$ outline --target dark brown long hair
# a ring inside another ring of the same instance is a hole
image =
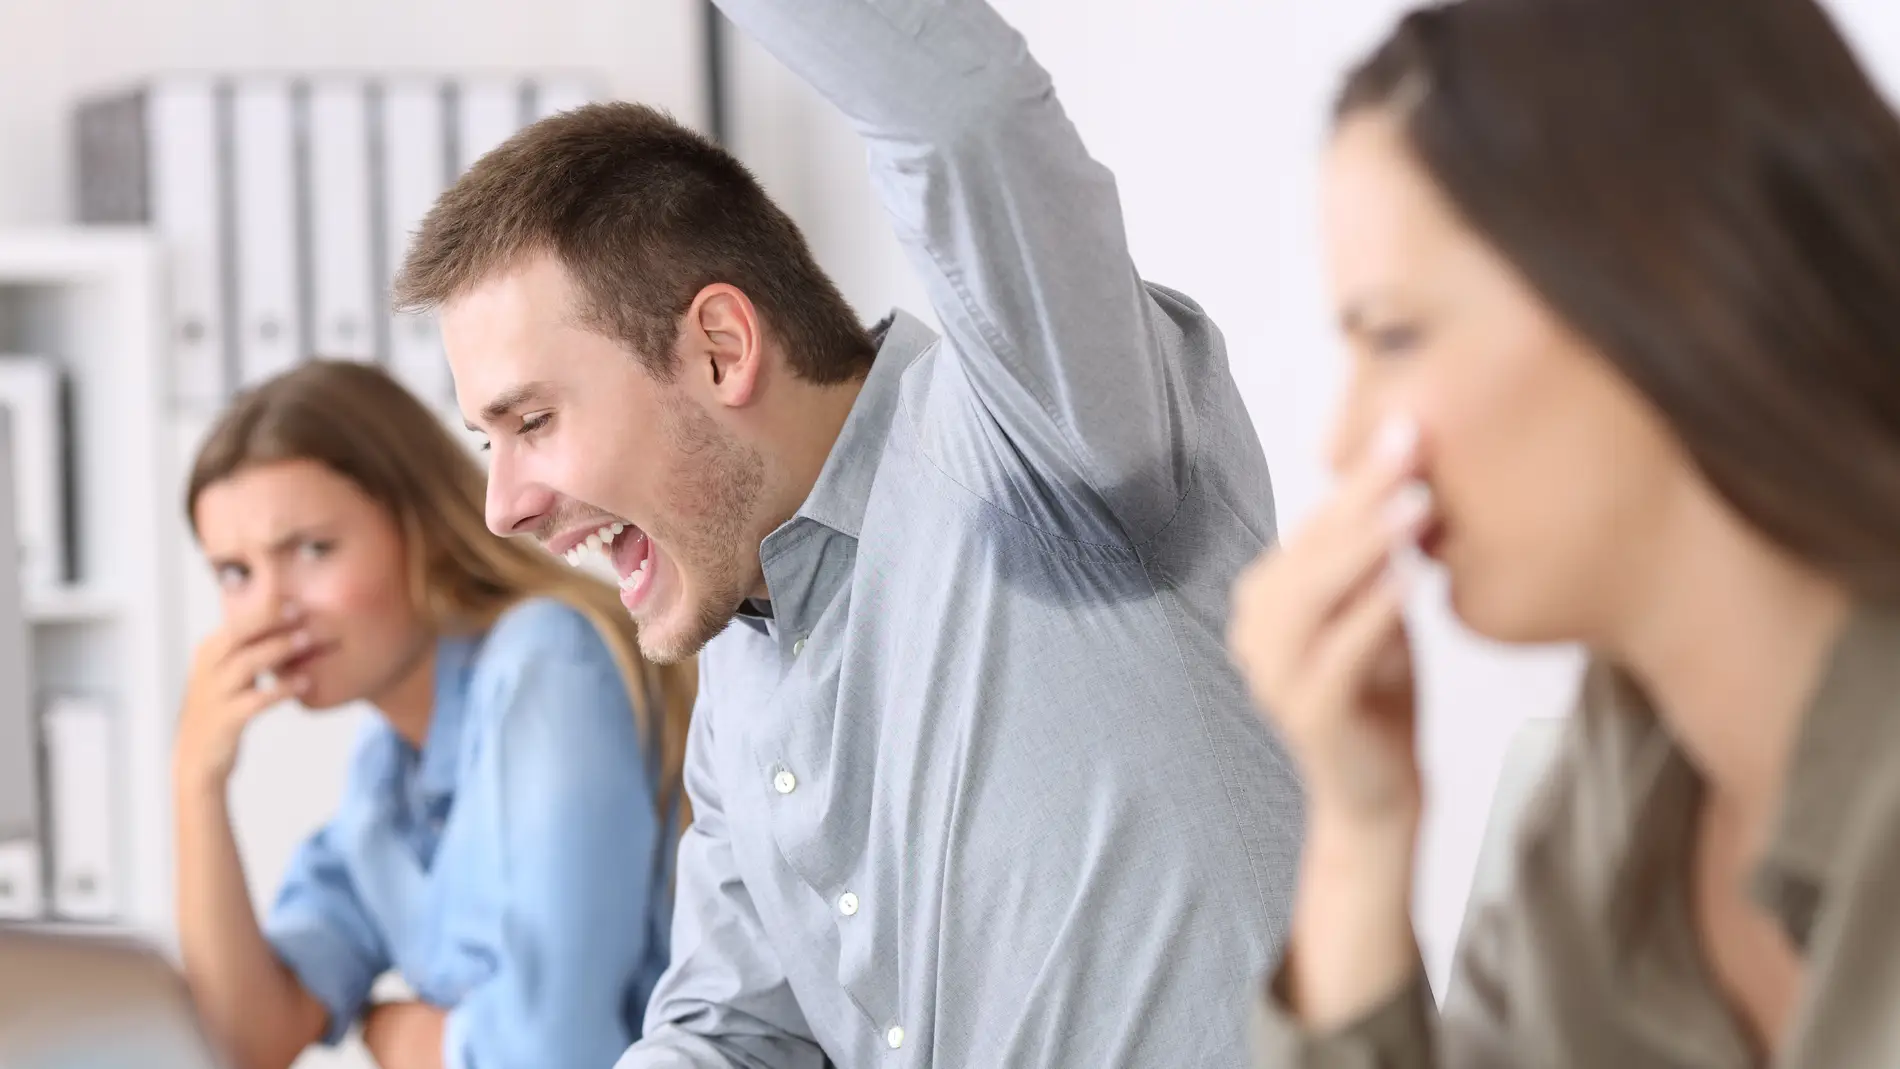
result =
[[[692,661],[669,667],[649,664],[640,653],[635,628],[612,586],[575,569],[522,540],[497,538],[485,527],[485,476],[472,457],[428,408],[382,370],[356,362],[317,360],[275,377],[242,394],[214,425],[195,460],[183,504],[195,533],[195,503],[206,488],[249,467],[291,460],[312,460],[345,478],[393,514],[404,536],[413,601],[438,633],[470,633],[486,629],[506,608],[536,595],[557,599],[580,611],[596,628],[616,661],[645,737],[655,740],[660,768],[657,803],[661,812],[686,811],[680,784],[685,742],[697,681]]]
[[[1900,125],[1828,17],[1810,0],[1465,0],[1416,10],[1349,78],[1336,106],[1338,121],[1372,107],[1388,109],[1402,122],[1412,152],[1470,226],[1507,259],[1560,317],[1587,339],[1654,405],[1719,494],[1766,536],[1869,599],[1900,601]]]

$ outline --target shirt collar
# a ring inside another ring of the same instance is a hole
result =
[[[770,600],[759,598],[748,598],[743,600],[735,614],[735,619],[741,624],[762,635],[769,635],[774,616]]]
[[[1861,605],[1845,625],[1800,728],[1783,789],[1782,802],[1752,888],[1759,899],[1779,917],[1797,945],[1804,944],[1830,879],[1840,875],[1839,856],[1863,833],[1900,758],[1900,611]]]
[[[1804,949],[1832,879],[1840,875],[1839,855],[1872,818],[1889,769],[1900,760],[1900,611],[1869,606],[1856,607],[1835,644],[1799,730],[1768,844],[1750,879],[1750,894],[1775,917],[1795,947]],[[1641,942],[1663,903],[1663,887],[1682,878],[1701,786],[1691,765],[1662,726],[1645,696],[1622,671],[1598,662],[1585,677],[1583,713],[1603,719],[1628,741],[1613,766],[1620,779],[1613,796],[1622,808],[1605,825],[1616,838],[1608,856],[1622,859],[1603,874],[1611,923],[1623,944]]]
[[[1602,865],[1590,868],[1588,893],[1605,905],[1616,952],[1650,944],[1654,935],[1649,927],[1662,919],[1657,910],[1668,905],[1667,886],[1682,874],[1681,863],[1700,786],[1694,769],[1661,722],[1644,693],[1622,669],[1606,661],[1592,661],[1584,677],[1579,715],[1594,719],[1586,734],[1606,749],[1585,759],[1589,774],[1603,774],[1604,783],[1579,783],[1581,790],[1600,789],[1605,807],[1600,824],[1591,819],[1594,833],[1603,837]],[[1575,814],[1586,821],[1592,814]]]
[[[811,491],[796,515],[816,522],[855,539],[860,536],[864,512],[898,402],[902,373],[936,339],[933,332],[913,316],[896,310],[877,331],[879,344],[877,357]]]
[[[451,798],[456,788],[460,769],[461,747],[470,681],[481,636],[472,636],[447,636],[438,640],[434,673],[434,701],[428,733],[417,761],[416,790],[425,799]]]

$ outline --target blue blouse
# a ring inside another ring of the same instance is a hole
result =
[[[449,1010],[443,1059],[451,1069],[606,1068],[639,1034],[645,1003],[668,960],[672,861],[677,842],[654,800],[657,748],[644,745],[629,697],[607,646],[583,615],[557,600],[533,599],[511,608],[484,636],[442,639],[437,650],[434,712],[420,753],[379,718],[372,718],[355,747],[343,802],[334,818],[299,849],[264,927],[268,939],[305,988],[330,1010],[325,1043],[336,1043],[361,1016],[377,976],[395,969],[423,1001]]]

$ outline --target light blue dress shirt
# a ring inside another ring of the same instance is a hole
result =
[[[706,647],[683,775],[695,818],[682,840],[672,965],[650,1001],[646,1033],[619,1069],[1234,1069],[1251,1064],[1244,1034],[1253,988],[1286,936],[1304,817],[1295,773],[1226,654],[1229,585],[1275,533],[1269,470],[1213,321],[1186,296],[1142,282],[1127,247],[1113,176],[1091,158],[1021,37],[983,0],[717,0],[736,26],[837,106],[863,135],[875,187],[944,328],[942,337],[898,314],[808,499],[759,548],[772,616],[740,619]]]
[[[275,950],[331,1015],[324,1042],[335,1043],[360,1018],[376,977],[393,968],[425,1002],[450,1010],[443,1058],[454,1069],[608,1066],[636,1038],[649,994],[667,962],[673,837],[654,800],[657,749],[643,738],[620,674],[605,643],[584,616],[560,602],[535,598],[512,608],[483,636],[442,639],[437,654],[434,714],[421,752],[375,717],[357,741],[343,801],[333,819],[304,845],[292,863],[264,929]]]

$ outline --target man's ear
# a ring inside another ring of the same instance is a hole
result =
[[[686,313],[682,334],[685,371],[696,378],[698,387],[708,390],[717,402],[736,408],[751,403],[763,369],[763,338],[758,311],[744,293],[730,284],[716,283],[701,290]]]

